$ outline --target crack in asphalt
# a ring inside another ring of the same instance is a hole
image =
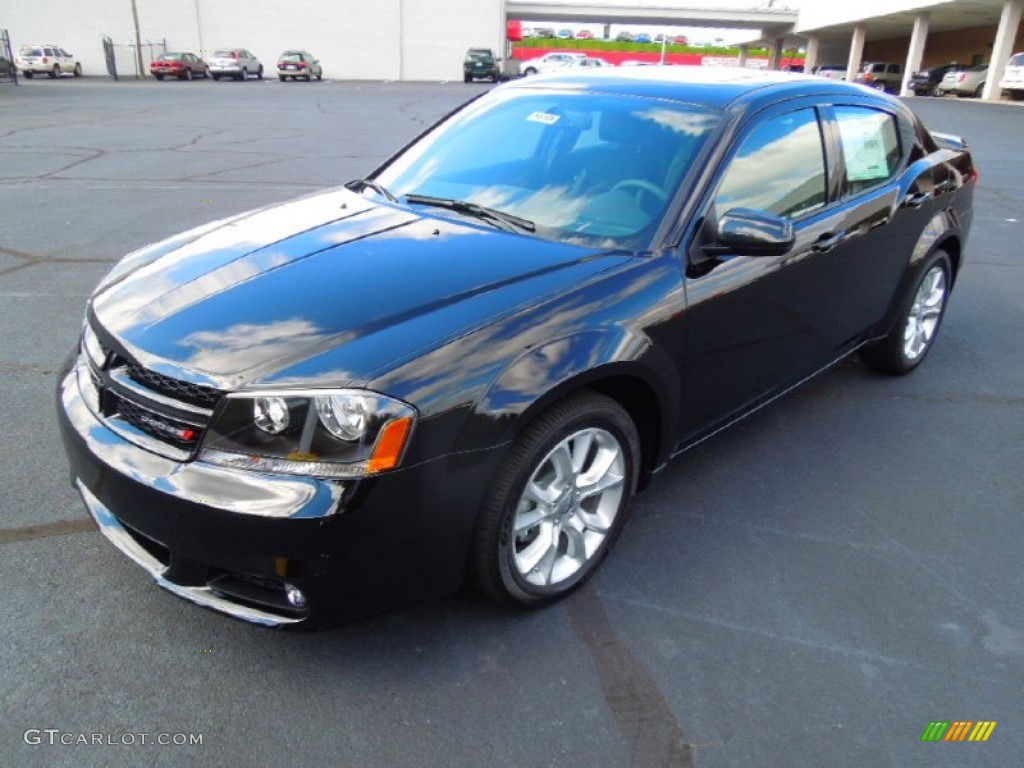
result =
[[[640,768],[690,768],[694,767],[693,750],[696,745],[685,742],[682,730],[654,678],[617,636],[599,596],[590,585],[584,585],[568,602],[568,612],[574,629],[587,646],[599,675],[601,687],[630,755],[628,765]]]
[[[91,532],[95,532],[98,530],[94,521],[90,518],[68,520],[10,528],[0,529],[0,544],[4,544]]]

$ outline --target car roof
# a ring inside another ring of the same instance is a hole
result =
[[[500,88],[543,88],[563,90],[586,90],[592,92],[641,96],[698,104],[723,109],[742,99],[750,101],[769,101],[811,95],[855,95],[861,98],[871,95],[879,99],[887,98],[876,92],[857,85],[801,73],[728,67],[678,66],[652,66],[648,67],[615,67],[564,71],[511,82]]]

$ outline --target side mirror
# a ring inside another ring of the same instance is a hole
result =
[[[728,211],[719,219],[717,236],[711,247],[716,252],[726,252],[749,256],[781,256],[791,250],[795,241],[795,235],[792,223],[789,219],[767,212],[744,208],[735,208]]]

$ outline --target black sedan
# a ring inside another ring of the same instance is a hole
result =
[[[930,132],[896,99],[857,86],[803,75],[639,67],[533,78],[495,88],[440,122],[370,175],[337,189],[203,226],[129,255],[107,275],[88,303],[84,334],[58,381],[59,414],[74,483],[105,536],[168,590],[201,605],[269,626],[322,626],[456,590],[467,576],[494,599],[523,607],[544,604],[570,593],[595,571],[623,528],[632,498],[673,457],[855,351],[873,368],[896,375],[916,369],[932,346],[963,260],[977,176],[963,140]]]
[[[948,63],[912,73],[908,86],[916,96],[941,96],[945,94],[938,87],[947,73],[953,71],[961,71],[967,68],[963,65],[959,65],[955,63]]]

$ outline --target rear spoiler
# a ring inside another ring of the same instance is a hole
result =
[[[956,135],[937,132],[931,132],[931,135],[940,148],[956,150],[965,150],[968,146],[966,139]]]

